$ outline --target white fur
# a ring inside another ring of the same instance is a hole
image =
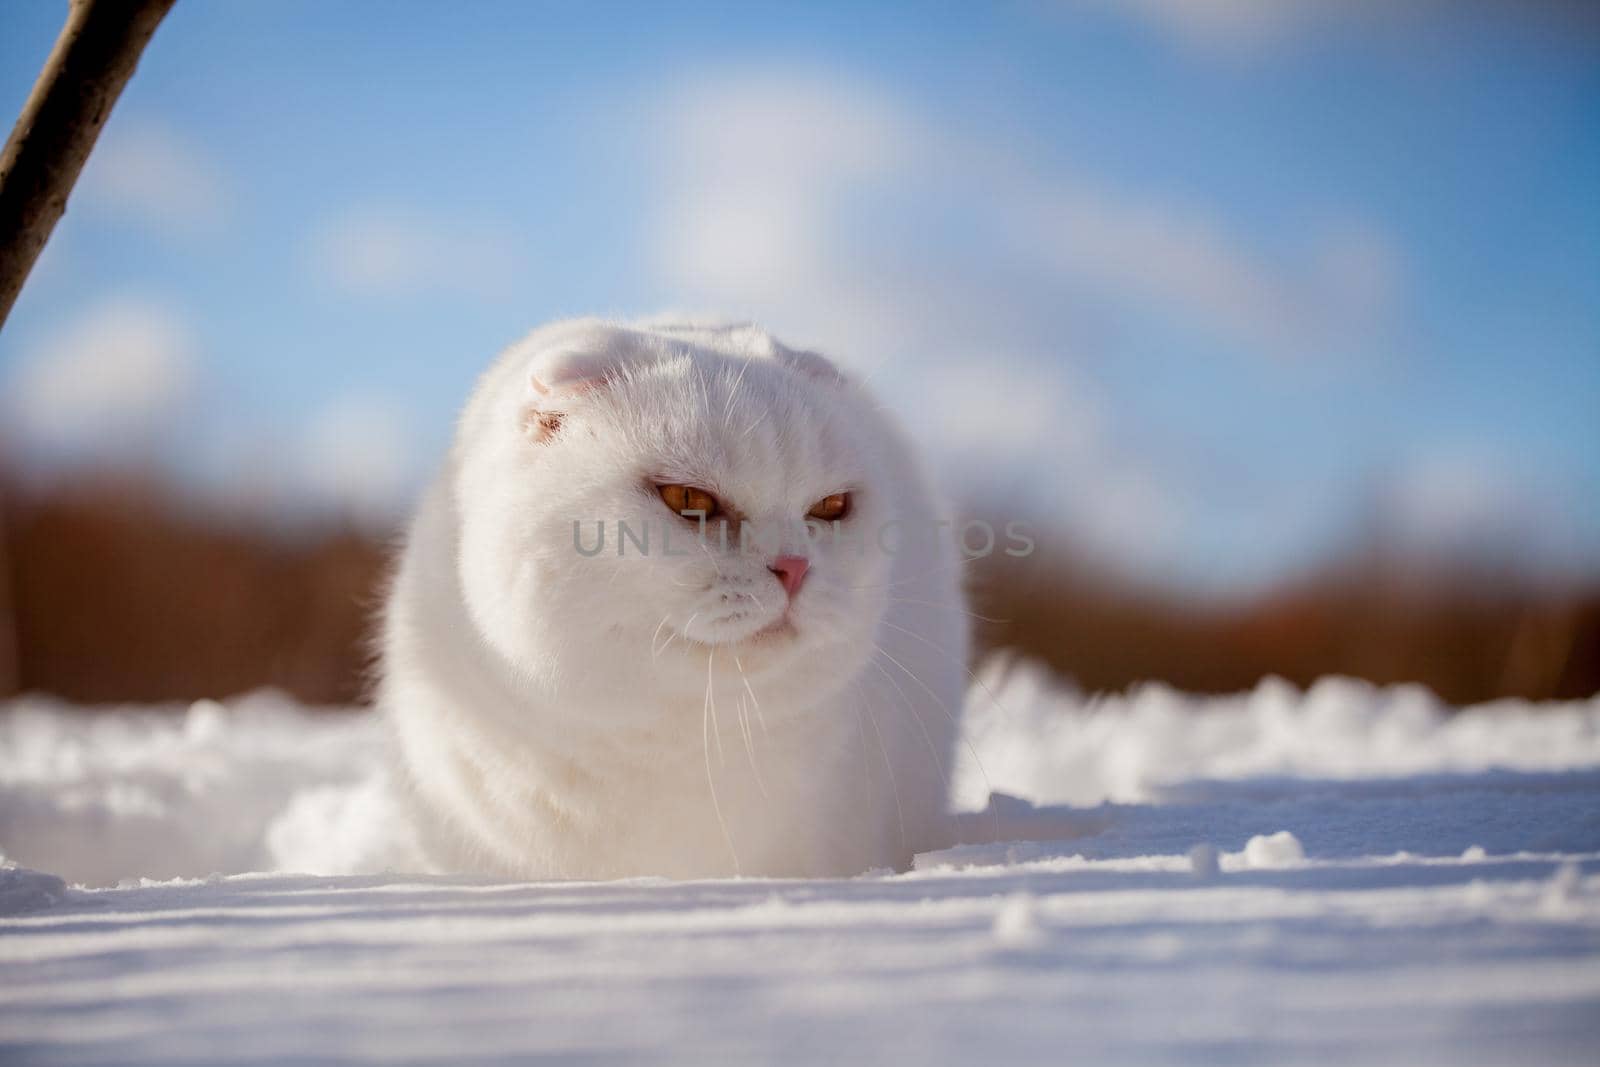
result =
[[[625,325],[580,319],[546,326],[505,352],[480,381],[461,418],[451,457],[414,518],[387,607],[380,700],[394,726],[420,832],[438,869],[528,877],[848,875],[876,867],[906,868],[914,852],[943,843],[945,796],[968,651],[959,556],[948,527],[884,553],[874,534],[890,519],[930,532],[946,515],[906,440],[865,392],[818,355],[787,350],[758,328],[655,321]],[[669,481],[708,488],[756,523],[796,523],[819,498],[849,488],[855,508],[842,527],[863,536],[864,546],[790,530],[777,548],[809,558],[812,567],[790,607],[793,633],[752,637],[783,615],[786,596],[766,554],[696,543],[692,526],[667,510],[652,485]],[[617,554],[615,520],[652,533],[651,555]],[[591,549],[597,520],[608,524],[605,552],[587,559],[574,548],[573,521]],[[657,544],[662,529],[672,531],[674,556]],[[538,417],[555,411],[562,417],[554,431]]]

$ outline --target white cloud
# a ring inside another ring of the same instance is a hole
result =
[[[103,446],[143,440],[167,422],[192,394],[196,377],[196,347],[192,330],[186,319],[168,305],[126,295],[97,304],[44,339],[23,358],[6,391],[10,417],[29,440],[51,447]]]
[[[1288,248],[1265,249],[1216,208],[1168,195],[1130,190],[1087,176],[1039,167],[1003,144],[947,131],[914,116],[877,90],[804,73],[747,75],[734,73],[668,101],[658,129],[661,165],[654,259],[676,299],[752,314],[780,327],[797,326],[844,356],[883,358],[897,345],[908,350],[1005,337],[1007,347],[1059,344],[1061,298],[1115,304],[1274,358],[1326,351],[1388,315],[1404,282],[1395,243],[1371,220],[1344,216]],[[998,279],[1026,270],[1026,284],[1051,286],[1052,292],[1024,294]]]
[[[1021,171],[1012,178],[1002,217],[1018,251],[1064,282],[1096,296],[1133,304],[1271,358],[1294,358],[1333,350],[1389,320],[1403,287],[1402,261],[1396,242],[1372,221],[1351,215],[1337,217],[1297,243],[1293,256],[1271,256],[1218,212],[1174,198],[1115,191],[1079,177],[1056,176],[1046,179]]]
[[[1183,46],[1211,53],[1235,55],[1256,52],[1278,45],[1302,32],[1319,13],[1326,11],[1328,4],[1319,0],[1109,0],[1095,0],[1099,4],[1139,18]],[[1068,6],[1082,6],[1082,0],[1069,0]]]
[[[903,163],[916,133],[893,100],[868,87],[822,71],[753,69],[746,71],[726,71],[688,87],[671,102],[672,116],[668,131],[679,152],[678,163],[702,177],[719,175],[739,181],[754,177],[778,185],[807,187],[818,181],[829,183],[881,173]]]
[[[937,438],[945,449],[989,460],[998,455],[1014,456],[1020,452],[1043,452],[1055,463],[1077,464],[1094,455],[1103,444],[1107,428],[1104,401],[1089,385],[1069,379],[1061,366],[1037,367],[1020,358],[991,353],[982,362],[926,368],[906,389],[916,397],[910,415],[927,414],[926,436]]]
[[[1394,34],[1396,30],[1428,32],[1440,15],[1461,15],[1461,8],[1494,8],[1496,2],[1476,3],[1465,0],[1058,0],[1057,10],[1075,13],[1093,9],[1136,20],[1178,47],[1199,56],[1222,61],[1250,61],[1289,54],[1302,43],[1340,28],[1354,28],[1368,38]],[[1554,0],[1498,0],[1505,13],[1520,22],[1545,21],[1557,27],[1574,24],[1580,29],[1593,18],[1582,12],[1586,4]]]
[[[1045,521],[1047,528],[1034,531],[1043,539],[1071,538],[1071,553],[1142,570],[1169,565],[1190,516],[1185,511],[1186,494],[1176,492],[1146,463],[1119,446],[1104,396],[1059,364],[1044,367],[1023,358],[1000,357],[959,366],[925,369],[895,391],[910,425],[943,459],[942,465],[977,507]]]
[[[1487,528],[1501,525],[1517,509],[1505,507],[1516,495],[1496,462],[1467,454],[1423,456],[1403,468],[1397,475],[1392,493],[1393,517],[1406,537],[1433,542],[1478,536]]]
[[[1590,0],[1056,0],[1052,10],[1069,14],[1097,11],[1135,20],[1187,52],[1218,61],[1253,61],[1290,55],[1303,44],[1328,34],[1352,29],[1368,42],[1387,38],[1407,47],[1437,32],[1442,20],[1493,16],[1524,29],[1531,26],[1562,36],[1568,43],[1594,44],[1600,37],[1600,9]]]
[[[92,210],[141,224],[159,233],[191,237],[213,235],[224,226],[231,207],[231,192],[220,168],[197,142],[169,126],[147,120],[135,119],[127,122],[111,121],[86,166],[79,187],[83,202]]]
[[[658,274],[686,301],[759,317],[803,343],[824,345],[842,358],[880,351],[890,332],[905,325],[899,307],[884,307],[880,288],[861,285],[847,224],[836,211],[840,198],[903,174],[919,157],[921,130],[890,98],[870,87],[819,71],[723,71],[657,105],[651,153],[661,170],[654,177],[661,194],[654,222],[654,261]]]
[[[1405,271],[1401,250],[1393,237],[1367,220],[1355,216],[1331,220],[1317,237],[1312,247],[1312,283],[1323,296],[1323,311],[1353,329],[1378,325],[1391,319],[1396,311],[1403,288]]]
[[[1213,214],[1191,205],[1119,194],[1080,182],[1057,180],[1033,198],[1010,199],[1006,221],[1020,250],[1060,277],[1101,295],[1138,302],[1192,320],[1265,351],[1280,351],[1296,342],[1297,294]]]
[[[716,195],[695,197],[680,206],[667,222],[657,245],[666,268],[679,280],[699,290],[715,290],[758,299],[781,288],[820,259],[822,251],[810,226],[807,198],[769,190],[727,189]]]
[[[1084,545],[1141,568],[1170,563],[1184,553],[1183,537],[1209,504],[1118,426],[1103,397],[1073,369],[1081,308],[1104,309],[1268,358],[1348,351],[1354,338],[1389,315],[1404,284],[1401,256],[1380,227],[1359,217],[1338,217],[1271,248],[1211,205],[1040,165],[1013,145],[920,118],[875,88],[802,72],[751,74],[735,72],[663,102],[655,115],[655,266],[671,302],[757,318],[797,343],[817,345],[869,376],[954,474],[981,489],[986,468],[1021,472],[1032,502],[1055,511]]]
[[[511,290],[524,270],[524,256],[503,227],[465,222],[411,207],[374,205],[356,208],[329,219],[310,237],[309,256],[313,277],[342,293],[370,297],[403,297],[437,292],[495,297]]]
[[[1420,558],[1508,565],[1529,571],[1593,568],[1597,556],[1593,531],[1586,531],[1539,470],[1479,444],[1462,443],[1454,447],[1437,446],[1406,458],[1393,470],[1379,504],[1384,542]]]
[[[301,464],[305,487],[318,503],[367,521],[381,522],[393,518],[403,509],[414,475],[412,420],[400,404],[381,396],[359,395],[340,398],[319,409],[306,426],[301,448]]]

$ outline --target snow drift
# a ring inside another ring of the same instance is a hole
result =
[[[405,870],[410,851],[387,792],[382,725],[368,713],[343,709],[307,709],[265,690],[222,704],[204,699],[186,707],[104,709],[94,714],[42,697],[21,698],[0,709],[0,852],[11,861],[89,885],[113,885],[122,880],[273,871],[333,875]],[[1454,712],[1417,687],[1378,688],[1349,679],[1327,678],[1305,693],[1275,678],[1238,697],[1195,697],[1150,684],[1123,696],[1086,698],[1028,664],[992,662],[972,686],[953,787],[956,808],[977,812],[995,791],[1042,805],[1090,806],[1195,799],[1196,783],[1253,782],[1252,790],[1285,789],[1287,782],[1386,781],[1487,772],[1553,772],[1600,768],[1600,700],[1536,706],[1510,700]],[[1076,824],[1093,829],[1097,818],[1088,813]]]
[[[848,879],[516,884],[406,874],[407,843],[389,801],[380,724],[362,711],[299,708],[276,694],[99,715],[33,696],[0,707],[0,1057],[5,1063],[522,1062],[532,1058],[685,1062],[1237,1062],[1590,1064],[1600,1033],[1600,699],[1539,707],[1510,701],[1453,711],[1420,690],[1329,679],[1304,692],[1274,680],[1238,696],[1201,698],[1150,685],[1118,697],[1086,698],[1026,665],[992,662],[972,688],[955,795],[975,842],[919,856],[914,870]]]

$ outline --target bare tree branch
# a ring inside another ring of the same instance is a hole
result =
[[[175,0],[71,0],[67,21],[0,156],[0,328],[5,321],[33,265],[66,207],[67,199],[109,113],[134,70],[145,46]]]

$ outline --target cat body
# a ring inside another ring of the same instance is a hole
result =
[[[437,870],[541,878],[853,875],[871,868],[907,868],[914,852],[944,843],[946,793],[968,652],[959,553],[944,510],[908,442],[863,389],[818,355],[788,349],[754,326],[576,320],[547,325],[505,352],[480,380],[459,422],[453,450],[413,519],[386,607],[379,702],[394,729],[402,780],[430,863]],[[714,516],[680,514],[684,500],[708,503]]]

